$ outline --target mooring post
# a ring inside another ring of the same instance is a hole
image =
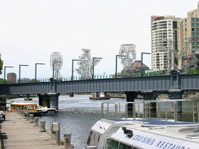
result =
[[[27,116],[26,118],[29,122],[30,118],[30,115],[27,111]]]
[[[56,141],[57,145],[60,145],[60,122],[55,122],[53,123],[52,124],[52,128],[51,131],[53,135],[55,131]]]
[[[64,149],[73,149],[74,148],[71,144],[71,134],[64,134]]]
[[[39,127],[38,121],[39,119],[39,117],[34,117],[34,127]]]
[[[35,114],[30,114],[30,123],[33,123],[34,115]]]
[[[45,126],[45,121],[40,121],[40,126],[39,124],[40,132],[45,132],[46,131]]]
[[[57,122],[57,125],[58,129],[55,134],[56,134],[56,141],[57,145],[60,145],[60,122]]]

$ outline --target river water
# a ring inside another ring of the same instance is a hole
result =
[[[40,121],[46,121],[46,129],[49,130],[52,123],[55,122],[59,121],[60,122],[61,132],[61,138],[63,138],[63,134],[70,133],[72,134],[71,143],[72,144],[74,145],[75,149],[81,149],[85,148],[90,129],[100,118],[101,108],[101,103],[104,102],[125,102],[125,99],[116,98],[112,98],[109,100],[91,100],[89,99],[89,95],[75,95],[74,97],[64,96],[59,96],[59,111],[57,115],[51,116],[46,116],[40,117]],[[26,102],[28,101],[24,101],[24,98],[18,98],[13,100],[16,102]],[[29,101],[29,102],[38,104],[38,98],[34,97],[32,101]]]

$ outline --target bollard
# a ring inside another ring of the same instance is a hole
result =
[[[74,147],[70,144],[71,140],[71,134],[64,134],[64,149],[72,149]]]
[[[25,120],[27,116],[27,115],[28,114],[24,112],[23,114],[24,118]]]
[[[33,123],[34,115],[35,114],[30,114],[30,123]]]
[[[26,118],[29,122],[30,115],[27,111],[26,115],[28,116]]]
[[[50,127],[51,133],[51,139],[55,139],[55,131],[53,129],[53,123]]]
[[[40,121],[40,126],[39,124],[40,132],[45,132],[46,131],[45,126],[45,121]]]
[[[34,127],[39,127],[38,121],[39,119],[39,117],[34,117]]]

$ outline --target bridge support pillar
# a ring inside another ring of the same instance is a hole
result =
[[[50,92],[50,93],[43,95],[38,95],[39,97],[39,104],[40,106],[44,106],[45,108],[45,106],[49,108],[56,108],[58,111],[58,100],[59,94],[55,92]]]
[[[137,97],[138,94],[135,92],[125,92],[126,96],[126,101],[129,102],[134,102],[134,101]],[[129,103],[127,106],[128,116],[129,117],[133,117],[133,104]]]
[[[74,97],[74,93],[71,93],[70,92],[69,97]]]
[[[155,100],[157,97],[157,93],[156,93],[152,91],[144,91],[146,92],[142,92],[142,96],[144,97],[144,100]],[[156,103],[150,103],[150,110],[151,116],[154,116],[152,115],[156,113]]]
[[[49,108],[50,107],[49,96],[46,94],[42,95],[41,94],[37,95],[39,96],[39,105],[44,107],[48,107]]]
[[[56,108],[58,110],[59,109],[58,104],[59,94],[55,92],[50,92],[52,93],[48,93],[50,104],[50,108]]]
[[[169,93],[169,98],[172,99],[182,99],[182,90],[178,89],[171,89],[170,91],[169,89],[168,95]],[[177,110],[178,112],[182,112],[182,102],[180,101],[178,102],[177,103]]]

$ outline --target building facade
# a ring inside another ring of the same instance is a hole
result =
[[[152,69],[155,70],[170,70],[175,69],[175,68],[177,61],[177,57],[176,57],[178,49],[178,41],[177,39],[178,35],[178,30],[177,30],[179,18],[175,18],[175,16],[152,16],[151,19],[151,47],[152,65]]]
[[[189,59],[193,57],[193,55],[199,54],[199,1],[198,4],[197,9],[191,11],[187,13],[187,17],[180,20],[178,26],[178,40],[179,58],[179,63],[178,67],[179,69],[183,69],[184,66],[183,65],[187,63],[190,65],[193,65],[189,63],[195,63],[197,63]]]
[[[13,82],[11,83],[16,83],[16,74],[14,73],[8,73],[7,76],[7,80]]]

